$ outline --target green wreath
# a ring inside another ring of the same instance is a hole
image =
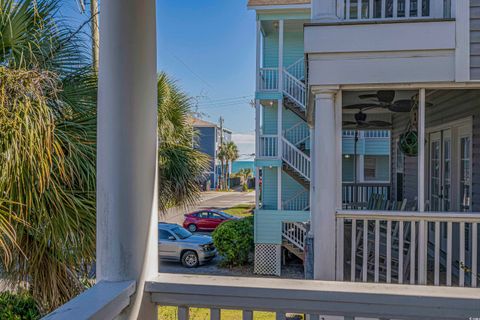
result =
[[[414,157],[418,155],[418,136],[417,131],[411,130],[410,130],[400,135],[399,142],[399,147],[402,152],[403,153],[407,156],[409,156]]]

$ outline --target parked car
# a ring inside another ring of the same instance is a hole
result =
[[[217,210],[201,210],[185,215],[185,219],[183,223],[184,228],[187,228],[190,232],[203,231],[210,231],[215,230],[217,226],[226,221],[231,220],[237,220],[238,218],[234,216],[228,214]]]
[[[187,230],[177,224],[159,223],[158,227],[159,234],[158,239],[158,252],[160,260],[175,261],[180,261],[185,267],[189,268],[196,267],[205,263],[211,260],[217,255],[217,251],[210,236],[206,235],[193,235]]]

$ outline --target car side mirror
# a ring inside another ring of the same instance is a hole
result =
[[[173,236],[169,236],[168,239],[169,240],[173,241],[177,239]]]

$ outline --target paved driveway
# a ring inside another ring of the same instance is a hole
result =
[[[159,213],[159,221],[162,221],[172,223],[182,224],[184,219],[184,214],[198,210],[205,209],[218,209],[220,210],[232,207],[239,204],[255,204],[255,192],[239,192],[235,191],[229,192],[217,192],[213,191],[211,192],[204,192],[201,199],[197,205],[185,209],[184,207],[170,209],[166,214]]]

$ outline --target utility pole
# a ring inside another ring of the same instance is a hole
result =
[[[222,116],[221,115],[219,119],[220,133],[220,148],[223,148],[223,142],[224,144],[223,138],[224,140],[223,132],[223,128],[224,120]],[[220,184],[219,182],[220,188],[222,191],[224,187],[224,175],[225,177],[223,158],[221,161],[220,180]]]

